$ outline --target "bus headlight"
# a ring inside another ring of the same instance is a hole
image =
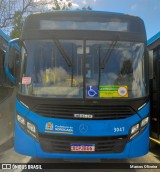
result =
[[[143,119],[138,123],[131,127],[130,133],[129,136],[129,141],[136,137],[138,135],[144,130],[147,125],[149,121],[149,117],[148,116]]]
[[[24,131],[28,134],[33,138],[38,141],[38,134],[36,125],[29,121],[23,117],[21,115],[17,114],[17,120],[20,125]]]
[[[26,121],[23,117],[18,114],[17,115],[17,121],[24,126],[25,126],[26,122]]]
[[[139,130],[140,126],[138,122],[136,125],[132,126],[130,133],[130,140],[137,136],[139,134]]]
[[[28,128],[31,132],[36,133],[36,129],[35,125],[27,121],[27,130]]]
[[[144,118],[141,122],[141,126],[142,128],[148,124],[149,118],[150,117],[148,117]]]
[[[139,125],[140,127],[139,123],[135,125],[131,128],[131,135],[135,133],[139,130]]]

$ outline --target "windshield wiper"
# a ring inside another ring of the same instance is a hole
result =
[[[119,39],[119,38],[120,37],[116,36],[115,40],[113,40],[109,47],[109,48],[101,64],[100,63],[100,68],[103,69],[104,69],[113,51]]]
[[[62,46],[59,41],[60,40],[55,39],[54,41],[56,46],[60,52],[61,54],[64,58],[68,65],[69,66],[73,66],[73,64],[70,58],[63,47]]]
[[[61,54],[64,58],[68,65],[68,66],[72,67],[72,71],[71,82],[71,87],[73,87],[73,75],[74,67],[73,69],[74,66],[69,55],[67,54],[65,50],[60,43],[59,40],[55,39],[54,41],[56,46],[60,52]],[[72,48],[72,59],[73,57],[73,46]]]

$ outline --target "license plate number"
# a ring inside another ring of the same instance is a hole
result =
[[[77,152],[75,151],[80,152],[78,151],[86,152],[84,151],[89,152],[94,152],[95,150],[95,145],[93,144],[71,144],[71,151],[73,151]]]

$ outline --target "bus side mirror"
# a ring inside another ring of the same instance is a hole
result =
[[[17,78],[16,69],[17,71],[17,64],[16,66],[17,60],[17,56],[16,51],[19,52],[20,50],[19,46],[16,44],[18,43],[20,39],[18,38],[11,40],[8,42],[8,48],[5,59],[5,72],[10,81],[14,84],[16,84]]]
[[[0,50],[0,85],[4,85],[5,84],[4,77],[5,79],[4,65],[5,57],[5,53],[1,48]]]
[[[153,79],[153,50],[149,50],[149,54],[148,52],[149,56],[149,79]]]

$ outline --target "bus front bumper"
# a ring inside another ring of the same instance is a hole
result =
[[[15,140],[14,147],[16,152],[22,154],[29,156],[43,158],[70,159],[111,159],[128,158],[132,158],[142,156],[148,153],[149,147],[149,125],[147,125],[143,132],[132,140],[128,142],[127,143],[124,148],[122,152],[118,153],[89,153],[91,152],[83,153],[75,153],[71,152],[67,153],[51,153],[43,151],[41,146],[39,142],[35,140],[31,137],[21,128],[17,122],[15,124]]]

